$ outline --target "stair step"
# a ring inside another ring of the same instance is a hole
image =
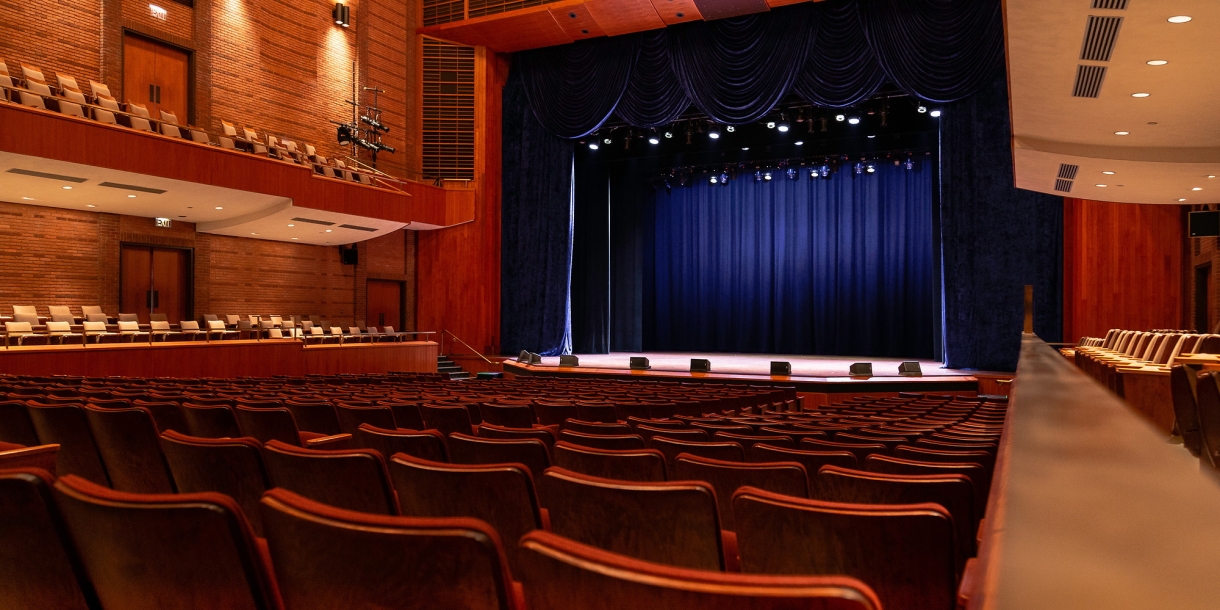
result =
[[[449,373],[464,372],[463,368],[456,366],[437,366],[437,372],[442,373]]]
[[[464,371],[460,372],[451,372],[447,373],[449,380],[461,380],[470,379],[471,377],[470,373]]]

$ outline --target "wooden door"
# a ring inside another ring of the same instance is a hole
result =
[[[159,119],[161,109],[174,112],[182,125],[188,123],[189,93],[189,54],[183,51],[136,35],[126,34],[124,38],[123,77],[123,100],[146,105],[153,119]]]
[[[149,299],[152,288],[152,249],[147,247],[122,246],[121,251],[121,268],[120,313],[133,313],[137,314],[141,322],[147,322],[151,311]]]
[[[152,311],[166,314],[170,322],[175,324],[187,318],[187,302],[189,298],[188,273],[189,251],[174,249],[153,249],[152,254],[152,276],[153,306]]]
[[[403,330],[405,326],[402,316],[403,310],[403,283],[397,281],[375,280],[367,280],[367,311],[366,324],[376,327],[392,326],[397,330]]]

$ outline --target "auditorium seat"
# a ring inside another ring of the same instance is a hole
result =
[[[620,450],[645,449],[645,443],[642,437],[634,434],[612,435],[589,434],[570,430],[561,430],[559,434],[559,440],[594,448]]]
[[[805,450],[828,452],[848,451],[855,455],[859,463],[863,463],[868,456],[874,453],[890,454],[885,445],[881,443],[852,443],[805,438],[800,443],[798,448]]]
[[[694,429],[682,427],[678,428],[659,428],[641,423],[635,427],[634,432],[642,436],[646,442],[654,436],[680,440],[687,440],[699,442],[706,442],[710,441],[710,437],[707,431],[702,429]]]
[[[529,406],[525,405],[506,405],[491,403],[480,406],[480,415],[483,423],[509,428],[530,429],[535,425],[534,416]]]
[[[263,443],[275,440],[299,447],[342,444],[351,435],[326,435],[314,432],[299,430],[292,412],[286,408],[251,408],[238,406],[233,409],[241,435],[255,438]]]
[[[85,414],[112,487],[117,490],[138,493],[174,493],[174,486],[158,441],[158,431],[150,413],[144,408],[99,408],[89,404],[85,409]]]
[[[719,431],[712,436],[712,442],[735,442],[741,444],[747,452],[754,444],[765,443],[774,446],[789,448],[796,448],[792,438],[787,436],[764,436],[741,434]]]
[[[48,335],[56,344],[83,344],[84,340],[84,336],[79,333],[72,332],[70,323],[66,321],[48,321],[46,324]]]
[[[225,494],[237,502],[257,535],[262,536],[262,526],[258,508],[259,499],[269,486],[262,459],[261,444],[249,437],[212,439],[189,436],[170,430],[160,435],[160,444],[178,492],[183,493],[213,492]]]
[[[60,99],[55,101],[57,108],[60,113],[68,116],[72,116],[80,118],[85,118],[84,109],[80,104],[67,100]]]
[[[206,320],[206,338],[210,340],[216,338],[221,340],[237,338],[238,332],[226,329],[223,321],[217,320]]]
[[[471,415],[465,406],[442,406],[425,404],[419,407],[425,428],[437,430],[447,438],[451,434],[457,432],[465,434],[474,434],[478,432],[471,422]]]
[[[973,507],[977,518],[981,519],[984,514],[990,489],[991,474],[978,463],[926,462],[874,454],[867,458],[864,469],[871,472],[890,474],[923,475],[950,474],[960,474],[970,479],[974,495]]]
[[[456,464],[489,464],[518,463],[527,467],[535,478],[540,476],[551,464],[548,448],[543,441],[536,439],[504,439],[482,438],[456,432],[448,437],[448,448],[451,461]]]
[[[366,423],[360,425],[353,437],[355,446],[377,450],[384,458],[399,453],[435,462],[448,462],[449,460],[444,438],[435,430],[381,429]]]
[[[698,610],[787,610],[791,609],[846,610],[880,610],[882,606],[873,590],[857,579],[837,576],[778,577],[687,569],[645,561],[591,546],[545,531],[534,531],[521,538],[522,567],[515,572],[522,582],[529,610],[568,610],[572,608]]]
[[[79,564],[74,545],[66,530],[58,507],[51,493],[52,477],[48,472],[36,468],[0,469],[0,608],[16,610],[85,610],[98,607],[92,589]]]
[[[965,560],[974,555],[979,516],[974,507],[974,491],[970,479],[962,474],[950,473],[927,475],[913,475],[878,473],[828,466],[820,469],[811,495],[817,499],[828,501],[861,504],[909,504],[934,503],[944,508],[953,518],[957,570],[963,569]]]
[[[1197,386],[1197,378],[1195,384],[1191,384],[1190,373],[1183,365],[1175,364],[1170,369],[1170,380],[1171,394],[1175,420],[1174,429],[1181,438],[1184,446],[1192,455],[1199,456],[1201,449],[1198,408],[1193,386]]]
[[[282,487],[315,500],[337,507],[372,513],[394,515],[399,513],[397,500],[388,480],[385,463],[380,453],[367,449],[325,450],[307,449],[274,440],[263,445],[263,457],[271,487]]]
[[[104,338],[113,337],[118,337],[113,333],[109,332],[106,327],[106,323],[101,321],[87,321],[83,323],[84,335],[87,341],[91,339],[95,343],[102,343]]]
[[[239,507],[230,497],[215,493],[177,494],[135,494],[110,490],[75,476],[65,476],[55,482],[55,495],[86,572],[102,607],[135,610],[161,610],[169,608],[281,608],[270,567]]]
[[[335,435],[342,433],[335,408],[330,403],[323,400],[308,400],[298,397],[294,397],[284,401],[284,405],[293,415],[300,430],[325,435]]]
[[[740,444],[733,442],[706,442],[672,439],[654,435],[648,442],[648,447],[660,450],[666,458],[668,472],[673,472],[675,458],[682,453],[688,453],[699,456],[728,461],[745,461],[745,454],[744,449]]]
[[[623,481],[667,481],[665,455],[655,449],[610,450],[594,448],[562,441],[555,444],[552,452],[554,464],[560,468],[590,476]]]
[[[110,317],[103,312],[101,306],[82,306],[82,315],[86,321],[95,321],[108,322]]]
[[[32,325],[28,322],[5,322],[5,333],[6,345],[48,345],[48,337],[44,335],[37,335],[33,332]]]
[[[532,438],[540,440],[546,444],[549,450],[553,448],[557,440],[556,434],[552,428],[539,425],[528,428],[509,428],[488,423],[486,421],[478,426],[478,436],[483,438],[502,439],[517,439]]]
[[[955,566],[952,516],[937,504],[854,504],[801,499],[747,487],[737,491],[732,500],[737,528],[737,538],[743,572],[779,575],[843,575],[865,581],[876,593],[884,607],[952,610],[955,606],[957,575]]]
[[[537,400],[534,404],[535,413],[538,419],[538,424],[546,426],[557,425],[561,425],[570,418],[576,418],[576,407],[569,403],[560,403],[547,401]]]
[[[377,406],[367,407],[344,406],[340,404],[335,406],[339,422],[340,431],[344,433],[355,434],[357,429],[364,423],[378,428],[392,430],[397,428],[393,412],[390,408]]]
[[[479,519],[491,525],[504,540],[517,540],[530,531],[547,528],[545,514],[539,504],[532,477],[520,464],[505,463],[480,465],[439,463],[400,454],[392,457],[388,463],[390,478],[399,498],[403,515],[418,517],[466,517]],[[515,545],[506,548],[506,552],[515,570],[518,554]]]
[[[613,424],[619,421],[618,413],[614,404],[595,404],[591,403],[577,402],[575,406],[577,418],[582,421],[588,422]]]
[[[764,443],[759,443],[750,447],[746,452],[746,461],[757,462],[770,462],[783,461],[800,463],[805,467],[807,474],[811,481],[815,478],[818,471],[823,465],[834,465],[849,468],[856,468],[859,464],[854,454],[845,451],[833,452],[826,452],[786,448]]]
[[[697,481],[667,482],[623,482],[584,475],[559,468],[550,468],[538,481],[539,500],[549,513],[552,532],[573,540],[639,559],[677,566],[707,570],[725,570],[727,557],[736,553],[724,547],[714,491],[709,484]]]
[[[148,341],[150,337],[149,333],[140,330],[138,321],[132,320],[120,320],[118,323],[119,334],[125,342],[144,342]]]
[[[55,444],[25,446],[0,442],[0,470],[7,469],[37,468],[54,473],[56,465],[59,445]]]
[[[1220,389],[1212,372],[1199,372],[1196,383],[1198,420],[1200,444],[1200,458],[1201,464],[1215,471],[1220,471]]]
[[[978,463],[989,473],[993,472],[995,459],[993,454],[987,451],[977,450],[962,450],[934,449],[922,447],[900,446],[893,452],[893,456],[912,460],[933,462]]]
[[[427,518],[372,515],[327,506],[278,488],[267,493],[261,504],[267,535],[267,544],[285,606],[294,610],[327,610],[335,608],[460,608],[472,610],[525,610],[518,587],[513,584],[498,533],[480,520],[464,518]]]
[[[0,400],[0,442],[10,443],[25,446],[35,446],[41,444],[39,440],[25,403],[17,400]]]
[[[563,421],[560,426],[560,430],[569,430],[585,434],[609,436],[618,435],[625,435],[636,434],[629,425],[623,423],[611,422],[598,422],[572,418],[568,418]]]
[[[17,91],[20,104],[29,107],[37,109],[46,110],[44,98],[36,92],[30,92],[22,90]],[[41,87],[35,84],[32,86],[35,90]]]
[[[206,438],[234,438],[242,436],[235,414],[228,405],[205,405],[187,403],[182,405],[183,416],[187,424],[187,430],[191,436]]]
[[[40,441],[45,444],[60,444],[55,472],[60,477],[71,474],[82,477],[100,485],[109,487],[110,483],[83,407],[77,404],[49,405],[31,405],[27,406],[29,415]]]
[[[676,457],[672,478],[676,480],[694,480],[708,482],[715,490],[721,521],[721,527],[726,530],[735,531],[732,509],[732,498],[737,489],[746,486],[762,489],[775,493],[802,498],[808,497],[808,476],[803,466],[796,462],[733,462],[706,458],[688,454],[681,454]]]

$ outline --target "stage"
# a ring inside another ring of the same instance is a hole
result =
[[[509,359],[503,363],[505,371],[515,375],[612,378],[644,378],[668,381],[706,381],[737,384],[790,386],[814,399],[812,404],[822,404],[855,395],[885,396],[905,392],[928,392],[959,395],[1006,394],[1006,388],[999,385],[1011,379],[1012,374],[965,371],[942,368],[940,361],[918,360],[922,375],[899,375],[899,363],[910,360],[890,358],[749,354],[661,352],[638,353],[621,352],[606,354],[577,354],[579,367],[561,367],[558,357],[544,357],[541,364],[527,365]],[[848,375],[850,365],[858,362],[872,362],[874,375],[868,377]],[[786,361],[792,365],[792,376],[770,376],[771,361]],[[711,373],[693,373],[689,371],[692,358],[708,359],[711,364]],[[648,357],[651,370],[630,370],[629,359],[636,356]]]

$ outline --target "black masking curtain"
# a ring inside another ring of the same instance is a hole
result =
[[[848,107],[871,97],[885,80],[886,75],[869,45],[859,20],[855,2],[824,2],[815,18],[818,29],[815,42],[805,66],[792,88],[795,93],[810,104],[823,107]]]

